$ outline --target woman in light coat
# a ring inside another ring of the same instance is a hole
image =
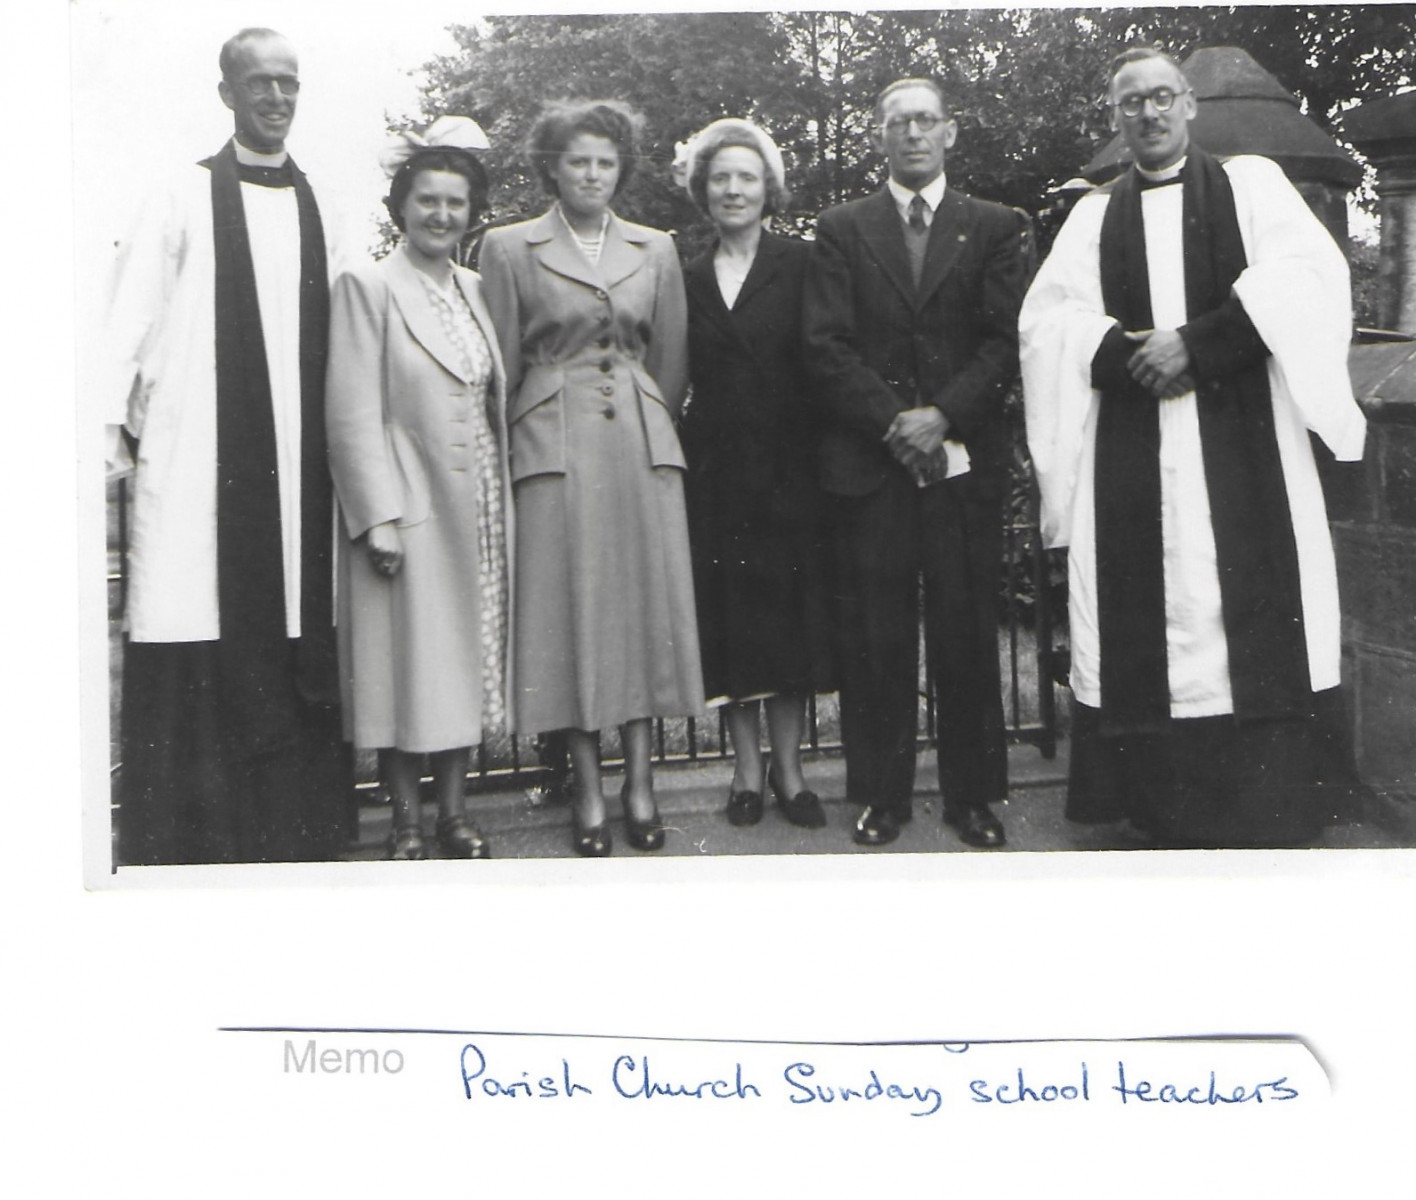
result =
[[[471,152],[487,145],[480,129],[466,118],[441,118],[422,139],[411,137],[385,157],[385,169],[394,168],[387,205],[404,239],[386,259],[343,274],[334,284],[327,394],[329,456],[347,537],[340,539],[338,628],[346,738],[359,747],[379,749],[380,777],[395,807],[390,858],[424,858],[418,789],[424,753],[430,756],[439,813],[435,834],[444,855],[465,858],[488,857],[487,842],[462,812],[470,749],[491,728],[506,727],[508,714],[509,496],[504,422],[505,384],[497,343],[476,275],[451,261],[470,222],[486,201],[485,174]]]
[[[621,725],[627,775],[622,797],[629,844],[647,850],[662,847],[665,835],[654,801],[650,763],[652,718],[697,712],[703,697],[682,485],[684,461],[675,426],[687,383],[686,313],[681,272],[672,242],[665,234],[622,221],[608,207],[635,165],[638,115],[615,101],[549,105],[529,138],[532,162],[557,203],[539,219],[491,231],[479,259],[508,374],[508,421],[517,524],[516,638],[514,642],[517,727],[525,733],[565,730],[574,770],[574,850],[593,857],[610,853],[611,844],[600,780],[598,730]]]

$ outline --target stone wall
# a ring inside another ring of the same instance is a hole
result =
[[[1354,346],[1350,362],[1354,388],[1369,419],[1367,451],[1361,464],[1327,464],[1325,472],[1343,606],[1344,677],[1348,681],[1353,709],[1358,767],[1364,781],[1380,793],[1416,796],[1416,341]]]

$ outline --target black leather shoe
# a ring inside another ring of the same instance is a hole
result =
[[[748,790],[734,792],[731,788],[726,810],[729,823],[735,826],[748,826],[755,825],[760,821],[763,814],[763,798],[760,792]]]
[[[982,848],[1002,847],[1006,840],[1003,825],[985,804],[956,808],[945,808],[944,822],[954,828],[962,841],[971,846]]]
[[[775,797],[775,804],[788,822],[799,827],[812,829],[825,827],[827,819],[819,799],[814,792],[805,789],[793,796],[786,796],[769,771],[768,782]]]
[[[439,817],[436,827],[436,836],[440,848],[448,857],[463,859],[486,859],[490,857],[489,843],[465,816]]]
[[[388,843],[388,857],[390,861],[420,861],[426,859],[426,848],[420,828],[416,825],[396,826],[392,831]]]
[[[583,825],[577,808],[572,803],[573,847],[577,854],[588,857],[606,857],[612,853],[612,840],[607,821],[588,828]]]
[[[876,847],[891,843],[899,837],[900,829],[897,819],[888,809],[872,807],[867,807],[862,813],[853,831],[853,839],[855,843],[865,846]]]
[[[634,848],[643,851],[656,851],[663,847],[665,840],[665,830],[655,805],[649,819],[641,820],[635,817],[628,802],[628,786],[622,789],[621,795],[628,843]]]

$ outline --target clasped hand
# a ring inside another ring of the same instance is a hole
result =
[[[1196,384],[1189,373],[1190,359],[1188,348],[1182,336],[1174,329],[1138,332],[1126,331],[1124,336],[1138,347],[1127,361],[1127,368],[1133,379],[1158,399],[1176,398],[1194,390]]]
[[[943,441],[949,429],[949,422],[939,408],[928,405],[900,412],[894,419],[885,436],[885,445],[900,463],[911,470],[921,470],[945,456]]]
[[[395,522],[386,522],[371,527],[366,534],[366,550],[374,570],[390,579],[398,573],[403,559],[403,550],[398,530]]]

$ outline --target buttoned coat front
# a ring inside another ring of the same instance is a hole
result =
[[[1010,442],[1003,395],[1017,373],[1017,315],[1026,281],[1022,220],[1014,210],[947,189],[931,224],[920,282],[913,284],[899,211],[888,189],[821,214],[812,273],[808,277],[805,326],[806,354],[822,403],[821,471],[824,489],[840,496],[863,496],[877,490],[888,477],[904,472],[883,443],[897,413],[923,404],[938,407],[950,421],[950,437],[965,444],[972,460],[969,474],[950,481],[947,490],[971,498],[998,498],[1006,482]]]
[[[496,335],[475,273],[454,266],[454,278],[487,342],[493,367],[491,390],[468,377],[415,268],[399,248],[382,261],[342,274],[334,285],[326,395],[328,447],[344,527],[339,538],[338,623],[345,734],[356,746],[426,752],[474,745],[483,738],[482,592],[479,583],[477,464],[470,424],[475,405],[486,408],[497,450],[494,464],[508,524],[511,512],[504,418],[505,384]],[[402,567],[392,579],[374,572],[361,539],[373,525],[396,522],[404,552]],[[514,545],[513,529],[507,528],[506,547]]]
[[[572,727],[591,731],[637,718],[693,713],[703,698],[682,478],[685,463],[676,428],[687,382],[686,305],[678,258],[668,235],[610,217],[599,263],[593,263],[577,246],[557,210],[535,220],[493,230],[486,237],[479,263],[507,371],[511,469],[517,514],[516,705],[518,728],[526,733]]]

